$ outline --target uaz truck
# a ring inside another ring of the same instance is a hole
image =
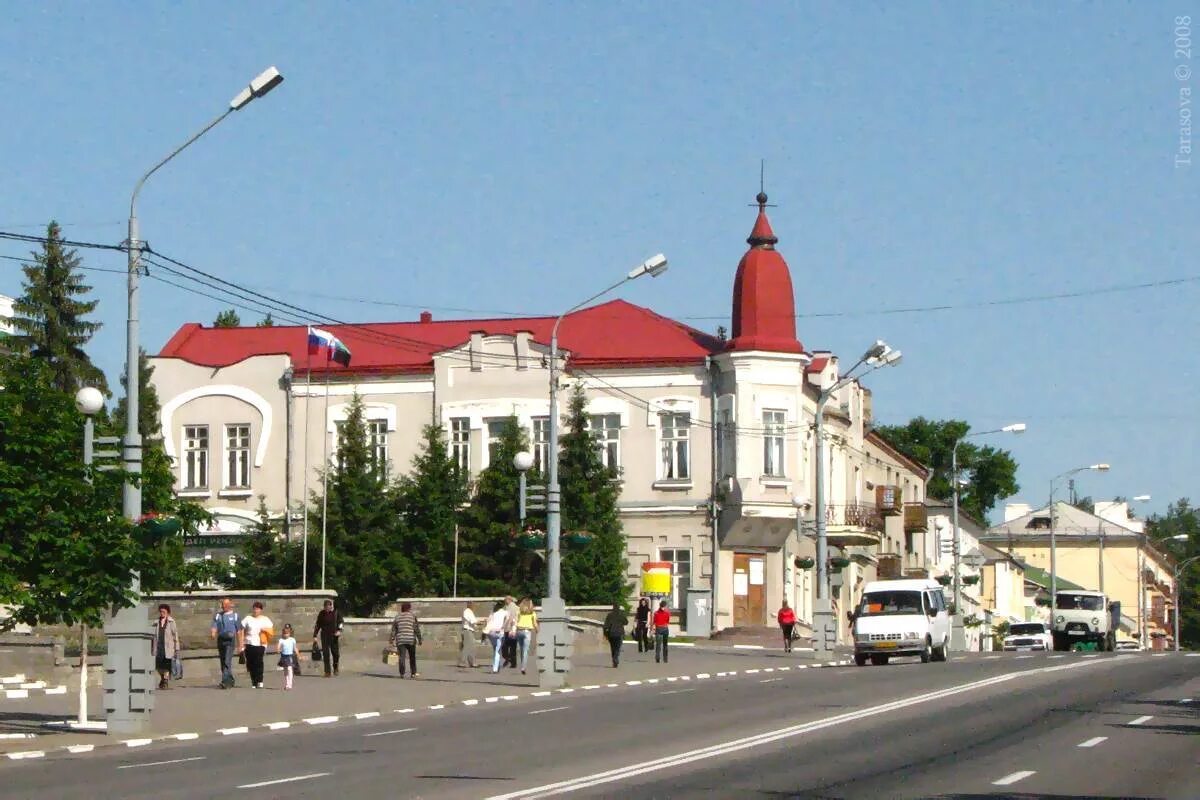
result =
[[[1057,592],[1051,619],[1052,625],[1053,646],[1056,651],[1070,650],[1078,643],[1094,643],[1100,651],[1110,651],[1115,649],[1116,633],[1120,620],[1120,602],[1109,603],[1102,592],[1086,590],[1062,590]]]

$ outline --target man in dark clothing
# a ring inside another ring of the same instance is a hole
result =
[[[623,641],[625,629],[628,623],[628,618],[619,603],[614,603],[612,609],[607,615],[604,621],[603,628],[604,634],[610,645],[613,668],[619,667],[620,652]]]
[[[319,645],[321,649],[325,677],[330,677],[332,659],[332,675],[338,675],[340,653],[339,642],[344,622],[340,612],[335,611],[333,601],[328,599],[324,601],[323,610],[318,613],[313,632],[313,643]]]

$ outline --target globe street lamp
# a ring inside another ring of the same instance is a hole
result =
[[[94,460],[94,417],[104,406],[104,395],[94,387],[83,387],[76,392],[75,399],[75,407],[84,417],[83,461],[86,471],[86,480],[91,483],[90,468]],[[88,650],[87,643],[88,630],[86,625],[81,625],[81,641],[78,718],[70,727],[77,729],[98,730],[103,729],[103,723],[92,723],[88,721],[87,698],[87,680],[88,676],[87,657]]]
[[[1110,468],[1110,464],[1102,463],[1071,469],[1052,478],[1050,485],[1050,496],[1049,501],[1050,513],[1050,600],[1052,609],[1056,607],[1057,578],[1056,573],[1056,513],[1054,496],[1057,482],[1062,479],[1086,471],[1092,471],[1107,472]]]
[[[954,611],[951,630],[951,650],[965,650],[965,630],[962,611],[961,580],[961,541],[959,525],[959,496],[960,490],[957,460],[957,449],[964,439],[999,433],[1023,434],[1027,427],[1024,422],[1010,424],[998,429],[968,433],[956,440],[952,448],[952,507],[953,597]]]
[[[142,513],[140,479],[142,468],[142,441],[139,429],[139,370],[140,362],[139,305],[140,255],[143,245],[140,241],[136,205],[139,193],[150,176],[232,113],[243,108],[254,99],[265,95],[282,82],[282,76],[273,65],[258,75],[230,101],[229,107],[190,138],[147,171],[137,182],[131,195],[128,233],[126,403],[126,429],[122,445],[124,468],[128,475],[123,487],[122,504],[124,517],[136,524]],[[133,607],[117,610],[105,627],[110,646],[105,659],[106,679],[106,710],[108,714],[108,732],[117,734],[140,733],[149,727],[149,715],[153,705],[149,663],[149,649],[144,640],[148,636],[147,609],[140,601],[140,576],[135,572],[132,576],[132,591],[138,601]],[[130,687],[135,678],[142,686]]]
[[[825,493],[823,424],[825,406],[835,393],[845,386],[880,368],[898,364],[902,357],[901,351],[893,349],[882,340],[877,340],[841,378],[819,394],[814,418],[815,454],[814,510],[816,529],[816,600],[814,604],[813,624],[815,655],[818,660],[830,660],[837,637],[837,622],[832,613],[828,580],[828,556]],[[854,371],[866,364],[868,368],[856,376]]]
[[[558,657],[558,646],[569,652],[570,633],[566,623],[566,609],[560,593],[561,572],[560,534],[561,530],[560,489],[558,478],[558,440],[559,436],[558,393],[558,330],[565,317],[571,313],[628,282],[646,275],[657,277],[668,269],[668,260],[663,254],[658,254],[638,265],[619,281],[572,307],[558,316],[552,329],[549,358],[549,418],[547,470],[547,548],[548,596],[543,599],[538,645],[540,683],[542,687],[557,688],[564,684],[570,661]]]

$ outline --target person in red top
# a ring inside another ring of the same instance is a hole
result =
[[[786,599],[783,602],[782,607],[777,614],[777,620],[782,632],[784,641],[784,652],[792,652],[792,640],[796,618],[794,610],[790,607]]]
[[[653,623],[655,630],[655,657],[656,663],[663,662],[668,662],[668,649],[667,645],[669,634],[670,613],[667,608],[666,600],[660,602],[659,609],[653,613]]]

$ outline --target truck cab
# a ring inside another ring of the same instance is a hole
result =
[[[1061,590],[1056,593],[1051,620],[1052,624],[1053,647],[1057,651],[1071,650],[1076,644],[1093,643],[1101,651],[1115,650],[1116,632],[1120,618],[1120,603],[1109,603],[1104,593],[1090,590]]]

